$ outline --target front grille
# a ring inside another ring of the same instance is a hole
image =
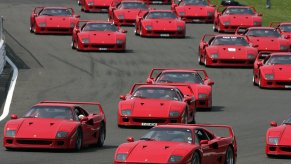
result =
[[[223,63],[228,64],[244,64],[248,63],[244,60],[222,60],[219,62]]]
[[[91,44],[90,46],[94,48],[113,48],[116,46],[113,44]]]
[[[152,119],[138,118],[134,118],[133,120],[134,122],[145,123],[164,123],[167,121],[164,119]]]
[[[279,81],[275,83],[278,85],[291,85],[291,81]]]
[[[283,151],[287,152],[291,152],[291,147],[280,147],[280,150]]]
[[[71,30],[68,28],[47,28],[47,31],[58,32],[68,32]]]
[[[175,31],[154,31],[154,33],[159,34],[175,34],[177,32]]]
[[[19,144],[24,144],[39,145],[48,145],[52,144],[52,141],[42,140],[17,140],[16,142]]]

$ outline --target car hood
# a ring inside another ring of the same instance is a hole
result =
[[[214,54],[214,53],[218,54],[220,60],[221,59],[247,59],[248,49],[248,48],[244,46],[228,45],[221,45],[217,46],[212,46],[208,48],[209,55]]]
[[[112,0],[86,0],[87,3],[92,2],[94,3],[94,6],[100,6],[98,5],[103,6],[110,6],[110,5],[112,2]]]
[[[258,45],[258,49],[263,50],[272,50],[276,49],[279,50],[280,48],[280,46],[283,42],[283,45],[289,44],[289,43],[287,40],[284,44],[284,40],[280,38],[266,37],[249,37],[250,40],[253,44]]]
[[[284,64],[280,65],[273,65],[273,70],[274,76],[276,80],[290,80],[291,82],[291,65],[289,64],[283,65]]]
[[[177,20],[175,19],[153,19],[149,20],[145,20],[143,24],[146,26],[147,25],[151,25],[153,30],[171,30],[176,31],[177,29],[178,24],[179,24]]]
[[[46,27],[70,27],[71,23],[75,23],[75,19],[71,17],[65,16],[40,16],[36,18],[36,20],[37,24],[42,23],[46,23]]]
[[[188,5],[184,6],[180,6],[176,8],[176,11],[179,12],[185,12],[185,15],[192,16],[207,16],[208,14],[208,12],[210,12],[214,13],[214,8],[207,6],[199,6]]]
[[[221,16],[221,20],[223,24],[224,21],[229,21],[230,25],[242,25],[253,26],[254,22],[255,21],[257,16],[245,15],[224,15],[226,16]],[[259,21],[258,19],[257,21]]]
[[[281,137],[279,143],[281,145],[291,145],[291,126],[289,125],[285,125],[285,127],[281,135]]]
[[[115,33],[117,32],[103,31],[92,31],[88,32],[83,32],[78,34],[80,40],[83,40],[81,39],[85,38],[89,39],[89,42],[95,44],[93,43],[100,44],[115,44],[117,39],[117,35],[119,35]]]
[[[191,151],[194,147],[193,145],[185,143],[179,142],[174,142],[154,141],[139,141],[133,149],[132,147],[131,153],[127,156],[127,161],[136,162],[140,163],[138,162],[154,163],[168,163],[169,157],[172,155],[179,155],[184,156],[191,152]]]
[[[74,129],[75,125],[74,121],[59,119],[39,118],[25,118],[27,119],[23,119],[22,123],[19,126],[17,132],[16,137],[21,138],[55,138],[56,136],[57,131],[61,131],[70,132]]]

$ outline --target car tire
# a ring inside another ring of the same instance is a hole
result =
[[[139,34],[142,38],[143,37],[142,30],[142,26],[140,24],[140,28],[139,31],[140,29]]]
[[[183,117],[184,121],[183,123],[186,124],[188,124],[188,109],[185,110],[184,119]]]
[[[30,33],[31,33],[35,32],[33,30],[32,24],[29,29]]]
[[[192,121],[191,123],[193,124],[196,124],[196,119],[195,115],[196,115],[194,112],[192,118],[193,116]]]
[[[253,84],[255,87],[257,85],[255,81],[255,75],[253,73],[253,80],[252,78]]]
[[[203,64],[201,60],[201,58],[200,49],[198,52],[198,61],[199,65],[202,65]]]
[[[215,22],[213,25],[213,31],[216,32],[218,31],[215,26]]]
[[[225,157],[225,161],[224,164],[234,164],[234,152],[232,147],[230,145],[227,149]]]
[[[97,147],[103,147],[105,141],[106,131],[104,123],[102,122],[100,126],[99,134],[97,143]]]
[[[192,159],[191,164],[201,164],[200,156],[198,152],[196,151],[193,156]]]
[[[76,132],[76,135],[75,148],[74,147],[75,151],[80,151],[82,148],[83,144],[82,140],[83,142],[82,132],[80,128],[78,128]]]
[[[220,27],[220,23],[218,23],[218,25],[217,29],[218,33],[222,33],[223,32]]]
[[[77,1],[77,2],[80,7],[81,3],[80,0]]]
[[[71,47],[72,49],[76,49],[74,44],[74,40],[72,40]]]
[[[259,73],[258,86],[261,88],[263,88],[261,84],[261,75]]]
[[[205,53],[204,60],[204,64],[207,68],[208,66],[207,61],[206,57],[207,59],[206,55],[207,56]]]

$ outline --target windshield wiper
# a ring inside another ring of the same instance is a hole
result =
[[[159,82],[160,82],[173,83],[173,81],[167,80],[159,80]]]
[[[151,138],[140,138],[140,140],[151,141],[155,141],[155,139]]]

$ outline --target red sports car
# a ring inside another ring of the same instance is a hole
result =
[[[87,145],[94,144],[99,147],[103,146],[106,134],[106,121],[104,113],[100,104],[95,102],[72,102],[50,101],[43,101],[33,106],[22,118],[18,118],[15,114],[11,114],[11,119],[5,124],[4,131],[3,145],[8,149],[19,148],[34,148],[57,149],[73,149],[78,150]],[[90,109],[95,112],[89,113],[85,108]]]
[[[206,66],[229,66],[233,67],[237,66],[242,67],[252,67],[258,52],[256,48],[251,46],[248,41],[244,36],[236,35],[224,35],[220,34],[220,35],[207,34],[203,36],[199,45],[199,54],[198,61],[201,65],[202,63]]]
[[[291,150],[290,152],[291,146],[291,142],[290,138],[291,130],[291,116],[290,116],[285,120],[284,120],[282,124],[278,126],[277,127],[277,123],[274,121],[273,121],[270,123],[271,127],[267,130],[266,137],[266,145],[265,149],[266,155],[270,157],[278,155],[282,155],[286,156],[286,155],[290,156],[291,154]]]
[[[241,26],[246,27],[261,26],[262,24],[262,17],[261,19],[262,14],[257,13],[255,9],[255,8],[247,6],[221,6],[216,9],[214,16],[214,22],[213,29],[214,31],[223,32],[235,32],[238,27]]]
[[[211,111],[212,105],[212,87],[211,87],[214,83],[214,82],[210,80],[205,70],[189,69],[181,69],[159,68],[153,68],[149,74],[147,79],[147,83],[152,84],[184,84],[190,85],[194,93],[194,95],[196,99],[196,106],[197,108],[210,109]]]
[[[81,11],[88,12],[103,12],[103,11],[107,12],[109,8],[109,7],[113,0],[78,0],[78,4],[81,5]]]
[[[289,38],[290,37],[281,35],[279,29],[278,29],[271,27],[251,27],[246,29],[242,27],[239,27],[236,32],[236,34],[238,34],[245,35],[249,41],[251,43],[255,46],[257,47],[258,51],[272,51],[276,52],[278,51],[285,52],[290,51],[290,47]]]
[[[289,52],[273,52],[275,53],[268,54],[262,53],[258,56],[254,65],[253,76],[253,81],[255,85],[257,85],[262,88],[291,88],[291,53]]]
[[[195,124],[189,125],[182,124],[178,125],[162,125],[154,127],[142,137],[138,141],[134,141],[134,137],[128,137],[128,143],[124,143],[118,146],[115,153],[114,160],[114,164],[139,163],[147,163],[164,164],[168,163],[183,164],[235,164],[237,156],[237,145],[234,133],[231,127],[226,125],[211,125]],[[219,136],[214,133],[223,134]]]
[[[280,31],[281,35],[283,35],[287,40],[288,38],[291,46],[291,22],[273,22],[269,25],[272,27],[278,28]]]
[[[214,18],[215,5],[210,4],[210,0],[181,0],[177,1],[173,0],[172,1],[171,9],[175,11],[178,16],[182,18],[181,19],[187,22],[213,22]]]
[[[72,39],[72,43],[71,45],[73,49],[75,49],[83,51],[125,51],[126,47],[126,34],[123,34],[127,32],[128,31],[120,29],[120,27],[113,24],[112,22],[102,21],[86,20],[88,21],[78,21],[73,31]]]
[[[135,34],[144,37],[148,36],[155,37],[179,37],[184,38],[185,36],[186,30],[185,21],[182,20],[176,16],[175,12],[174,12],[170,10],[151,10],[143,14],[141,14],[137,16],[136,21]]]
[[[118,109],[118,126],[156,126],[157,124],[178,123],[187,123],[191,122],[195,123],[195,112],[196,114],[195,99],[194,94],[191,88],[187,85],[183,85],[184,87],[182,92],[177,86],[156,85],[144,84],[134,84],[130,91],[127,95],[121,95],[120,97],[121,101],[119,102]]]
[[[75,15],[74,11],[72,8],[60,7],[35,7],[33,11],[30,18],[30,32],[32,32],[40,34],[72,34],[73,29],[79,19],[80,15]]]
[[[125,0],[127,1],[123,1],[115,3],[113,2],[109,8],[109,19],[110,21],[114,21],[114,24],[121,25],[135,25],[137,15],[141,13],[145,13],[149,10],[149,6],[142,1],[138,0]]]

